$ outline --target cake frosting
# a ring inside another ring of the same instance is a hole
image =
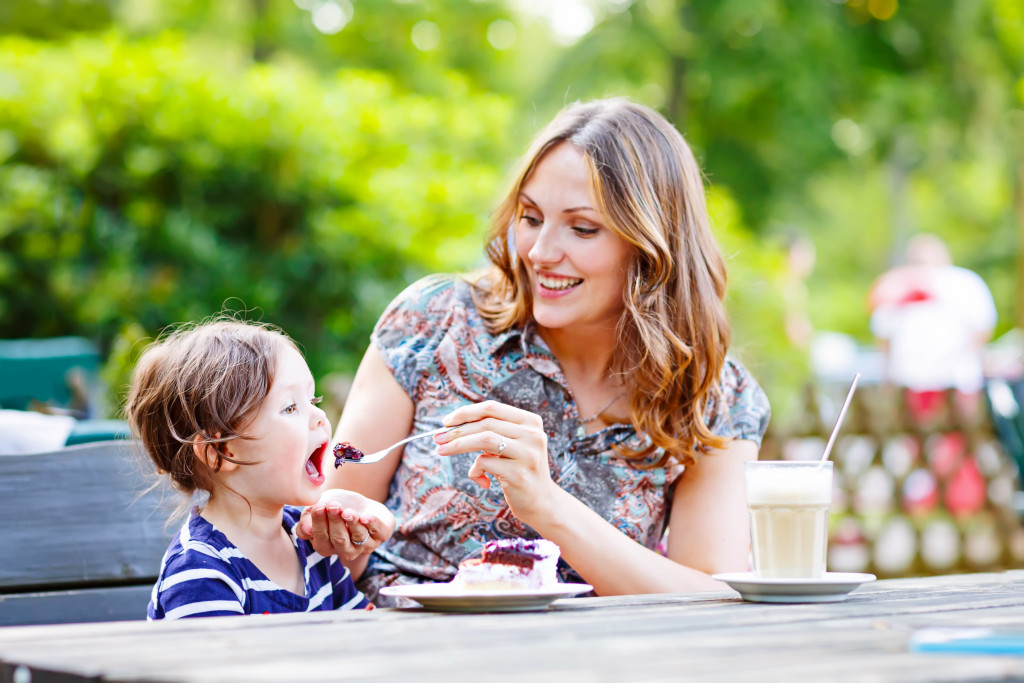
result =
[[[557,545],[544,539],[523,539],[516,538],[489,541],[485,544],[481,557],[462,561],[451,585],[464,589],[485,591],[490,590],[534,590],[557,584],[557,565],[560,551]]]
[[[356,462],[360,460],[364,457],[364,453],[353,445],[347,442],[341,442],[336,445],[333,450],[335,458],[335,468],[341,467],[344,462]]]

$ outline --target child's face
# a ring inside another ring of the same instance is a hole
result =
[[[227,483],[254,506],[311,505],[317,501],[324,481],[323,467],[331,434],[330,424],[324,412],[317,405],[314,380],[303,357],[290,346],[283,345],[278,357],[274,380],[267,396],[256,415],[240,431],[249,438],[231,440],[226,446],[232,460],[260,463],[234,468],[229,474]]]

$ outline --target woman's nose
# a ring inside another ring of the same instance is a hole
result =
[[[531,262],[535,264],[549,264],[557,262],[561,258],[562,252],[557,240],[557,233],[553,226],[549,224],[545,224],[536,234],[535,239],[528,252],[528,256]]]

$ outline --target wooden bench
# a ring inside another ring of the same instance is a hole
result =
[[[136,441],[104,441],[69,447],[54,452],[0,457],[0,626],[145,619],[147,605],[163,554],[179,525],[168,526],[166,520],[179,499],[166,483],[142,495],[153,481],[150,467]]]

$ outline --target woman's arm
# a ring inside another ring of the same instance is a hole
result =
[[[300,524],[300,535],[310,539],[315,549],[323,555],[338,554],[356,579],[362,575],[371,552],[390,536],[394,529],[394,518],[382,505],[388,494],[390,483],[402,455],[402,449],[397,449],[380,462],[370,465],[349,464],[326,472],[326,490],[317,504],[307,509]],[[394,378],[376,347],[370,345],[357,371],[348,399],[334,436],[334,443],[348,441],[364,452],[374,452],[400,440],[408,435],[412,425],[414,405],[411,399]],[[353,498],[347,491],[354,491],[369,499],[360,507],[350,502]],[[352,540],[366,539],[365,544],[356,546],[352,544]],[[324,460],[333,463],[333,457]]]
[[[561,545],[563,557],[602,595],[697,591],[724,589],[724,585],[710,577],[716,572],[747,571],[749,564],[749,536],[742,463],[757,458],[756,446],[750,441],[734,441],[730,446],[702,457],[698,463],[688,468],[676,487],[669,524],[668,557],[664,557],[627,537],[579,501],[563,491],[562,500],[549,514],[549,519],[524,520],[545,537]]]
[[[676,487],[669,524],[668,557],[681,564],[709,574],[725,572],[741,572],[749,570],[750,556],[749,520],[746,501],[743,463],[756,460],[758,455],[757,444],[744,440],[733,440],[728,446],[705,455],[695,464],[687,468]]]
[[[334,434],[333,443],[350,442],[366,454],[378,451],[408,436],[412,426],[414,407],[413,401],[394,377],[377,348],[372,345],[366,351],[355,376],[352,388]],[[326,474],[326,486],[356,491],[381,503],[386,500],[392,478],[401,459],[402,449],[396,449],[378,463],[371,465],[347,465],[334,469]]]
[[[714,590],[725,586],[709,577],[713,573],[748,569],[749,535],[744,494],[743,463],[757,458],[756,444],[748,441],[734,441],[725,448],[706,455],[684,473],[674,493],[667,558],[635,542],[551,480],[547,462],[546,439],[539,416],[491,401],[455,410],[445,421],[449,424],[476,421],[436,438],[442,454],[483,450],[469,474],[485,487],[488,474],[498,481],[515,516],[561,548],[563,558],[601,595]]]

